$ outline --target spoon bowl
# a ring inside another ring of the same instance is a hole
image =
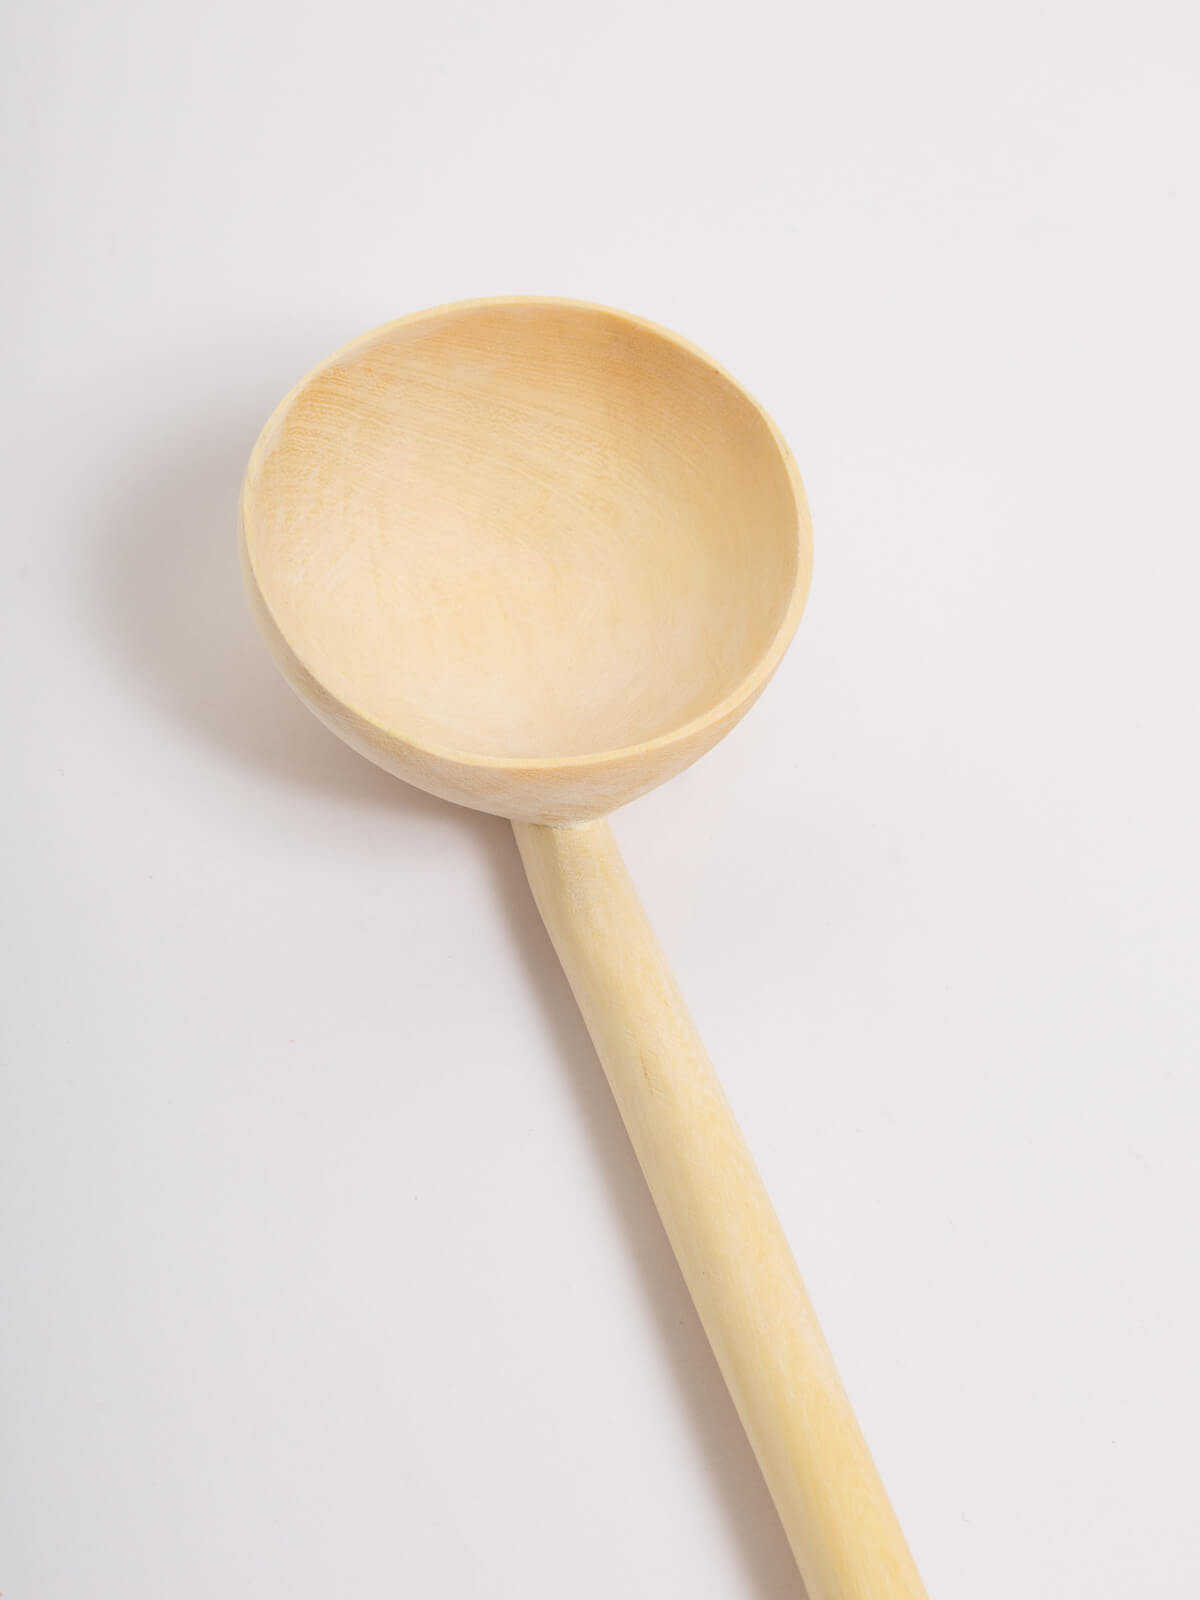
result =
[[[282,402],[257,442],[240,503],[243,557],[260,621],[288,678],[321,717],[379,765],[447,799],[518,819],[552,823],[599,817],[689,765],[737,722],[766,683],[792,636],[808,593],[813,549],[805,495],[789,451],[771,420],[728,374],[679,337],[626,314],[568,301],[512,299],[471,302],[406,317],[356,341],[312,371]]]

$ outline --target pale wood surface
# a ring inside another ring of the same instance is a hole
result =
[[[728,374],[684,340],[632,316],[575,302],[513,298],[434,309],[368,334],[322,364],[287,396],[262,432],[247,471],[241,504],[241,550],[257,615],[280,667],[316,712],[360,751],[395,773],[442,797],[508,816],[555,822],[605,814],[690,764],[741,718],[776,668],[802,612],[811,573],[811,527],[800,478],[776,426]]]
[[[811,526],[799,473],[774,423],[731,377],[694,346],[636,317],[575,302],[513,298],[435,308],[366,335],[319,366],[284,399],[262,433],[247,469],[239,515],[242,559],[257,617],[279,666],[302,697],[343,738],[386,769],[440,796],[512,818],[533,890],[587,1022],[677,1255],[814,1600],[915,1600],[921,1585],[825,1346],[783,1235],[601,817],[696,760],[745,713],[778,665],[807,599],[812,560]]]
[[[771,1203],[639,901],[606,822],[566,828],[513,824],[533,893],[588,1027],[677,1259],[771,1492],[812,1600],[920,1600],[925,1591],[850,1406]]]

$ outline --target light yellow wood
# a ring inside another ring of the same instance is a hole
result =
[[[605,821],[568,828],[517,823],[513,826],[534,896],[578,1002],[680,1266],[795,1553],[811,1600],[919,1600],[924,1590],[827,1348],[778,1221]]]
[[[240,505],[240,548],[252,602],[270,648],[290,683],[324,721],[370,759],[433,794],[512,818],[534,893],[586,1019],[664,1221],[779,1510],[813,1600],[911,1600],[923,1590],[837,1378],[784,1239],[603,821],[595,820],[685,768],[739,721],[776,668],[805,606],[812,565],[811,527],[799,474],[774,423],[722,368],[677,336],[632,316],[574,301],[518,298],[466,302],[421,313],[366,335],[321,364],[280,403],[251,454]]]
[[[811,529],[798,473],[775,426],[726,373],[687,343],[634,317],[575,302],[513,299],[438,308],[370,333],[323,363],[283,400],[254,448],[241,497],[242,553],[257,614],[278,663],[302,696],[329,725],[375,762],[437,795],[503,815],[548,822],[603,815],[692,763],[742,716],[776,667],[800,617],[811,576]]]

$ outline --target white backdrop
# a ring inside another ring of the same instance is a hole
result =
[[[1188,4],[866,6],[639,4],[20,4],[9,7],[0,72],[5,230],[2,539],[5,896],[0,1225],[0,1588],[5,1600],[322,1600],[329,1596],[795,1596],[788,1554],[525,888],[507,826],[410,793],[339,746],[278,682],[252,631],[235,561],[233,511],[241,467],[267,410],[309,365],[358,331],[435,301],[507,291],[587,297],[653,317],[712,350],[776,415],[806,475],[818,542],[812,602],[784,669],[742,728],[689,774],[617,816],[615,828],[781,1214],[934,1600],[1192,1594],[1200,1585],[1197,917],[1199,784],[1197,23]]]

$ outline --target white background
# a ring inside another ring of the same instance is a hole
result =
[[[616,831],[766,1177],[934,1600],[1194,1595],[1200,1587],[1197,909],[1200,875],[1197,44],[1191,5],[401,4],[23,4],[9,7],[0,68],[3,180],[3,1114],[0,1129],[0,1586],[5,1600],[325,1600],[325,1596],[782,1597],[799,1593],[786,1549],[525,888],[507,825],[423,799],[343,750],[278,682],[252,631],[234,556],[234,503],[242,465],[269,407],[314,360],[378,322],[434,302],[497,292],[560,293],[633,309],[708,347],[770,408],[795,448],[813,504],[818,556],[810,608],[780,676],[741,729],[690,773],[617,816]]]

